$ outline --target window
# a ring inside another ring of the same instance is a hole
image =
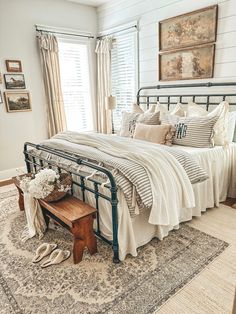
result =
[[[93,128],[92,102],[91,95],[90,74],[89,67],[89,46],[87,42],[73,41],[69,41],[65,39],[58,39],[59,45],[59,56],[61,79],[63,97],[68,130],[75,131],[85,131],[92,130]]]
[[[132,32],[120,33],[120,35],[116,35],[115,39],[111,53],[111,59],[112,93],[116,98],[117,102],[116,109],[113,114],[114,127],[116,131],[120,128],[121,120],[121,113],[123,110],[130,111],[132,103],[134,102],[137,90],[137,77],[138,73],[137,68],[137,50],[137,31]]]

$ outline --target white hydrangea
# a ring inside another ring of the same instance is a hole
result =
[[[71,186],[67,185],[65,186],[61,184],[59,178],[61,177],[54,170],[50,169],[44,169],[42,170],[41,170],[36,174],[34,178],[25,176],[24,177],[20,179],[20,188],[21,188],[23,192],[27,192],[31,194],[34,198],[39,199],[41,199],[46,198],[54,189],[57,185],[59,193],[60,192],[66,192],[70,191],[71,187]]]
[[[54,189],[56,183],[59,178],[59,176],[54,170],[50,169],[43,169],[36,174],[34,179],[30,181],[28,192],[34,197],[38,199],[47,197]]]

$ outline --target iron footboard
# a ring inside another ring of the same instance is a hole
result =
[[[59,174],[63,171],[69,172],[72,177],[72,187],[71,192],[73,196],[73,187],[74,185],[81,189],[82,195],[82,199],[85,203],[86,199],[85,190],[94,194],[97,213],[97,226],[94,232],[96,236],[107,243],[112,245],[113,253],[113,263],[120,263],[119,256],[118,229],[118,217],[117,206],[118,202],[117,195],[117,186],[114,177],[111,172],[107,169],[91,162],[85,160],[79,156],[67,153],[63,151],[50,148],[42,145],[38,145],[28,142],[24,143],[24,153],[27,172],[35,173],[39,170],[45,168],[51,168],[57,170]],[[107,177],[107,183],[102,187],[109,191],[109,196],[100,190],[102,183],[92,177],[87,178],[86,176],[75,171],[68,171],[67,167],[60,166],[51,160],[49,160],[45,157],[41,157],[34,153],[35,150],[45,152],[51,155],[57,156],[75,163],[79,166],[85,166],[95,171],[95,170],[101,173]],[[113,237],[111,242],[101,234],[100,226],[99,207],[99,198],[104,199],[110,203],[112,215],[112,229]],[[87,181],[91,182],[91,186],[86,185]]]

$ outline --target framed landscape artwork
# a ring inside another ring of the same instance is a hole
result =
[[[216,41],[217,25],[218,7],[219,6],[215,5],[188,13],[164,20],[159,23],[159,51],[165,51],[177,49],[187,47],[205,44],[206,43],[212,43]]]
[[[159,54],[159,80],[164,81],[186,80],[189,79],[196,79],[213,78],[215,46],[213,43],[209,45],[199,46],[191,48],[184,49],[177,51],[170,52]]]
[[[25,91],[20,91],[18,92],[6,92],[4,93],[5,97],[6,105],[7,112],[16,112],[31,111],[31,104],[29,92]]]
[[[26,88],[25,83],[24,75],[22,74],[5,74],[4,77],[6,89],[24,89]]]
[[[8,72],[22,72],[22,65],[20,60],[6,60],[6,67]]]

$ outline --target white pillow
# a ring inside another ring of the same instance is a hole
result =
[[[132,110],[133,113],[155,113],[156,111],[156,105],[154,105],[152,104],[149,108],[149,109],[145,111],[139,106],[135,103],[133,103]]]
[[[209,113],[206,110],[199,105],[198,105],[193,102],[189,102],[187,108],[187,115],[188,117],[192,117],[197,116],[197,117],[201,116],[205,116]]]
[[[173,110],[170,112],[168,112],[167,105],[159,104],[161,103],[157,102],[156,109],[155,113],[156,112],[160,112],[160,119],[165,118],[163,117],[167,114],[176,115],[180,117],[185,117],[186,115],[186,111],[182,104],[181,103],[177,103]]]
[[[171,115],[175,115],[181,117],[185,117],[186,115],[186,111],[182,104],[181,103],[177,103],[175,107],[170,113]]]
[[[155,108],[155,112],[160,112],[160,119],[162,119],[168,112],[167,106],[162,104],[158,102],[157,103],[157,104]]]
[[[232,111],[234,112],[229,112],[227,115],[227,120],[228,118],[227,122],[228,128],[227,130],[228,142],[232,143],[230,142],[236,141],[236,111]]]
[[[214,130],[215,134],[213,140],[214,138],[215,145],[223,145],[223,146],[228,144],[228,136],[227,132],[228,128],[228,121],[229,103],[226,101],[222,101],[214,110],[207,115],[207,116],[212,117],[218,116],[219,117],[216,123],[215,122]]]
[[[222,101],[213,111],[209,113],[204,109],[198,105],[194,103],[193,102],[189,103],[187,111],[187,116],[193,117],[196,116],[201,116],[214,117],[218,116],[218,119],[214,127],[214,144],[217,145],[224,146],[228,144],[228,136],[227,132],[228,126],[228,120],[227,116],[229,111],[229,103],[226,101]]]

